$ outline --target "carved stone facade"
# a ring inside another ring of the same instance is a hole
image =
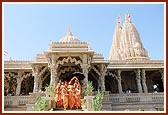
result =
[[[4,61],[4,95],[7,95],[9,93],[13,93],[13,95],[19,95],[23,92],[29,93],[32,92],[38,92],[51,83],[55,87],[60,80],[70,80],[72,72],[81,72],[84,74],[84,78],[79,79],[83,86],[89,81],[93,81],[94,90],[100,89],[104,91],[110,91],[110,93],[127,93],[128,90],[133,93],[149,93],[154,92],[153,85],[158,85],[159,89],[159,93],[164,91],[164,60],[150,60],[145,49],[142,44],[140,40],[139,34],[137,30],[133,24],[128,13],[125,20],[123,27],[120,26],[120,17],[117,21],[117,26],[114,33],[113,40],[112,48],[110,53],[109,60],[104,60],[104,57],[100,54],[98,54],[91,49],[90,43],[82,42],[76,37],[71,32],[70,27],[68,30],[68,34],[57,42],[50,42],[48,50],[36,55],[36,59],[33,61]],[[31,78],[31,84],[30,81],[26,81],[27,78]]]

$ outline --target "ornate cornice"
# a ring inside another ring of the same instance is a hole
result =
[[[114,60],[109,62],[111,63],[108,65],[108,69],[123,68],[164,68],[164,61],[162,60]]]
[[[13,60],[15,61],[4,61],[4,69],[32,69],[30,63],[34,61],[19,61]]]

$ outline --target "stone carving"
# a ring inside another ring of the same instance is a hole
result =
[[[67,62],[73,63],[73,61],[76,65],[80,64],[78,65],[82,65],[81,60],[76,60],[76,58],[73,58],[69,56],[68,57],[63,59],[64,60],[59,60],[57,63],[58,66],[59,64],[62,65],[65,63],[69,63]]]
[[[78,71],[79,73],[79,69],[74,68],[76,67],[69,66],[67,67],[63,68],[65,69],[60,69],[58,75],[59,77],[63,72],[63,74],[67,72],[69,72]]]
[[[149,59],[148,56],[148,54],[146,50],[143,46],[142,42],[141,42],[139,34],[137,30],[131,20],[130,15],[128,12],[125,18],[125,21],[123,25],[123,29],[120,25],[120,21],[118,21],[120,18],[120,16],[117,20],[117,24],[115,31],[114,30],[113,42],[110,53],[109,58],[109,60],[130,60],[135,59],[133,60],[140,59]]]

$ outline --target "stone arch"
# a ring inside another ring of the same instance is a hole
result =
[[[68,81],[72,78],[72,73],[77,72],[81,72],[82,70],[79,65],[72,64],[72,66],[71,63],[67,63],[70,64],[69,66],[63,66],[59,67],[58,71],[60,72],[58,72],[59,80]]]
[[[82,65],[82,62],[80,57],[79,56],[75,57],[67,56],[69,57],[60,57],[57,62],[57,69],[59,80],[64,80],[62,81],[66,80],[66,81],[70,80],[72,76],[70,75],[74,72],[82,72],[82,67],[81,69]],[[61,59],[62,58],[64,59]]]
[[[112,71],[107,71],[105,78],[105,84],[106,90],[111,92],[112,93],[118,93],[119,92],[118,89],[117,74],[113,71],[115,70],[110,70]]]
[[[74,65],[78,65],[78,63],[81,67],[82,63],[81,60],[76,60],[76,58],[72,58],[71,56],[67,56],[69,57],[62,59],[64,60],[59,60],[57,63],[57,65],[63,65],[65,63],[69,63],[67,62],[74,63],[76,64]]]
[[[32,72],[24,72],[21,77],[21,88],[19,94],[26,95],[27,95],[31,92],[33,92],[34,82],[34,76],[30,73]]]
[[[70,71],[75,71],[76,69],[74,67],[70,66],[66,67],[65,68],[60,70],[58,74],[59,77],[63,72],[63,74]]]

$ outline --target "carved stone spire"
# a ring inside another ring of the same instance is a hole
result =
[[[120,52],[120,40],[121,36],[122,28],[120,24],[121,19],[120,21],[120,19],[122,18],[118,17],[116,21],[117,26],[116,27],[114,31],[113,40],[111,49],[110,53],[109,60],[120,60],[121,58],[121,56],[119,52]]]
[[[115,29],[113,37],[113,41],[112,46],[110,51],[109,60],[130,60],[145,59],[149,59],[148,56],[148,54],[146,50],[143,46],[142,42],[141,42],[139,34],[135,26],[132,22],[130,18],[130,14],[129,11],[128,11],[125,18],[125,23],[124,21],[123,27],[119,26],[119,23],[117,23],[116,29]]]

